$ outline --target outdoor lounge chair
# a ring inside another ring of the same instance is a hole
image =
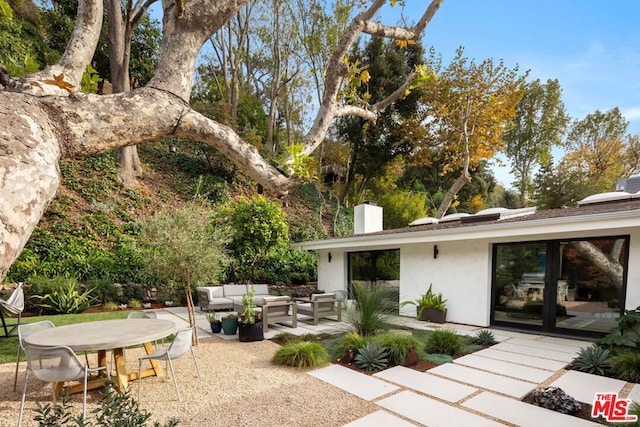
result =
[[[337,299],[335,293],[326,293],[324,294],[312,294],[309,299],[296,298],[297,306],[296,304],[297,313],[306,315],[312,317],[314,326],[318,324],[320,318],[330,318],[335,317],[337,321],[341,321],[341,301]]]
[[[83,380],[83,420],[85,419],[86,413],[86,405],[88,373],[93,371],[106,370],[107,380],[111,382],[109,371],[106,367],[89,368],[81,362],[71,348],[64,346],[42,347],[34,347],[26,346],[25,351],[27,358],[27,372],[26,370],[18,424],[21,425],[27,388],[28,376],[29,370],[39,379],[46,382],[59,382]],[[53,398],[55,403],[56,389],[57,388],[53,387]]]
[[[297,311],[296,303],[288,296],[275,296],[273,297],[264,297],[262,304],[262,312],[263,332],[267,332],[269,323],[291,322],[291,328],[297,328]]]
[[[138,401],[140,401],[141,369],[142,360],[165,360],[166,364],[169,367],[179,401],[181,401],[181,397],[178,388],[173,367],[172,361],[182,356],[190,351],[197,371],[198,378],[201,378],[199,369],[192,345],[193,326],[187,328],[179,329],[176,333],[172,343],[167,347],[159,349],[152,353],[139,358],[138,375]]]
[[[0,300],[0,318],[4,332],[6,338],[18,335],[17,334],[17,329],[21,321],[21,315],[24,309],[24,293],[22,287],[22,283],[19,283],[17,287],[12,294],[6,301],[1,299]],[[14,316],[17,315],[17,322],[12,324],[7,324],[5,316]]]

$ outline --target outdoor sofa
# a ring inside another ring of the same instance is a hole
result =
[[[264,284],[226,284],[218,286],[200,287],[196,288],[198,299],[198,304],[202,311],[232,310],[241,311],[243,310],[242,298],[249,290],[252,285],[255,290],[255,294],[253,298],[254,303],[261,308],[264,298],[270,296],[269,292],[268,285]]]

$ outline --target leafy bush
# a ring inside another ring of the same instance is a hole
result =
[[[147,291],[142,285],[130,283],[123,287],[121,302],[125,303],[131,300],[144,301],[147,299]]]
[[[358,367],[367,371],[379,371],[386,368],[389,360],[388,355],[389,355],[388,351],[381,346],[370,341],[366,346],[358,350],[354,358],[355,363]]]
[[[352,331],[343,335],[337,342],[335,346],[335,350],[332,352],[332,356],[336,359],[340,359],[344,357],[348,350],[356,351],[365,346],[366,342],[365,338],[356,332]]]
[[[577,357],[572,361],[574,369],[581,371],[604,376],[611,367],[612,360],[612,356],[609,350],[603,347],[592,345],[588,347],[581,348]]]
[[[424,348],[427,353],[436,353],[452,355],[460,353],[463,345],[462,338],[453,331],[447,330],[435,330],[430,332],[427,336]]]
[[[54,283],[49,292],[43,295],[33,295],[32,298],[40,308],[61,314],[74,314],[82,312],[98,302],[98,299],[91,295],[92,289],[87,289],[81,291],[80,286],[75,278],[69,277],[70,278],[54,279]]]
[[[376,335],[371,338],[371,342],[381,346],[388,352],[390,364],[399,365],[403,363],[411,347],[416,348],[420,346],[420,342],[412,336],[402,335],[395,333],[381,333],[383,334]]]
[[[376,286],[365,282],[357,281],[352,281],[352,288],[355,300],[346,315],[347,321],[361,336],[371,336],[386,328],[386,315],[393,313],[396,309],[396,304],[394,300],[395,293],[390,289],[382,286]]]
[[[636,351],[626,351],[614,357],[611,364],[613,371],[617,377],[623,380],[634,383],[640,383],[640,353]]]
[[[277,334],[274,338],[275,341],[285,344],[296,341],[300,340],[298,336],[295,335],[288,332],[282,332]]]
[[[285,365],[300,368],[319,367],[330,363],[330,358],[326,349],[320,343],[305,341],[298,341],[286,344],[280,348],[272,358],[272,363],[279,365]]]
[[[602,345],[606,345],[611,347],[618,346],[630,347],[640,349],[640,306],[639,306],[632,310],[625,310],[624,314],[619,319],[617,328],[613,329],[603,338],[598,343]]]
[[[473,342],[480,345],[486,346],[490,346],[496,344],[496,342],[495,337],[491,331],[487,330],[482,330],[477,332],[473,339]]]
[[[107,279],[94,279],[86,282],[87,286],[91,287],[93,291],[92,295],[96,297],[99,301],[103,303],[112,302],[118,302],[118,289],[111,280]]]
[[[112,386],[108,386],[99,403],[99,407],[91,411],[91,415],[83,422],[81,415],[72,419],[71,413],[72,409],[68,395],[63,396],[59,403],[53,404],[49,402],[43,405],[38,401],[34,420],[38,422],[40,427],[52,426],[87,427],[107,427],[116,426],[139,427],[148,426],[147,422],[151,417],[150,413],[139,407],[139,403],[132,397],[130,389],[122,393],[114,391]],[[172,427],[179,425],[179,419],[171,418],[161,426]],[[152,426],[161,427],[160,423],[155,421]],[[94,417],[95,422],[89,418]]]
[[[533,397],[534,397],[533,403],[538,406],[558,412],[566,414],[572,414],[578,412],[581,408],[581,404],[577,402],[574,398],[568,395],[559,387],[547,387],[543,389],[534,391]]]
[[[318,339],[317,335],[316,335],[312,333],[306,333],[302,335],[300,335],[300,339],[303,341],[316,342]]]

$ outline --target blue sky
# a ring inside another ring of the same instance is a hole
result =
[[[530,70],[529,80],[557,78],[563,91],[563,100],[568,113],[573,119],[581,119],[595,110],[605,111],[617,106],[629,122],[628,131],[633,134],[640,133],[640,20],[640,0],[445,0],[427,28],[423,41],[425,47],[433,45],[447,63],[460,45],[465,47],[465,56],[479,62],[487,58],[502,59],[509,68],[519,64],[521,71]],[[427,5],[428,0],[405,0],[404,17],[411,24]],[[396,23],[400,16],[401,7],[385,8],[384,22]],[[497,179],[507,186],[513,181],[508,175],[508,167],[494,168]]]

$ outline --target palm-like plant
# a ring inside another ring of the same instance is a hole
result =
[[[397,310],[397,302],[393,300],[395,294],[389,289],[385,287],[373,285],[365,282],[355,281],[351,283],[355,300],[351,307],[347,312],[347,320],[360,335],[365,336],[369,336],[373,335],[377,332],[386,328],[386,316]]]

